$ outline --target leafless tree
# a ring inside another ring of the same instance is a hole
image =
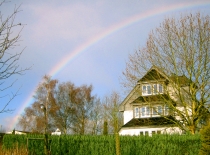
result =
[[[51,113],[54,121],[55,126],[60,129],[63,134],[66,134],[70,132],[69,130],[73,123],[73,119],[72,115],[76,114],[75,113],[74,103],[74,99],[76,92],[76,87],[73,83],[69,82],[65,82],[58,85],[58,87],[55,92],[56,106],[57,107],[53,109],[55,110]]]
[[[95,96],[92,95],[92,91],[93,89],[92,85],[89,86],[85,85],[84,85],[77,88],[77,92],[75,95],[74,102],[74,106],[76,113],[77,114],[73,115],[73,128],[72,126],[73,131],[77,134],[83,135],[87,133],[87,125],[90,120],[91,120],[91,114],[94,106],[95,100]]]
[[[113,92],[109,95],[105,96],[104,100],[102,102],[103,110],[104,108],[103,114],[103,118],[108,124],[108,133],[111,134],[117,133],[119,129],[122,125],[122,115],[119,111],[119,106],[121,102],[121,99],[119,93],[115,92]]]
[[[7,108],[9,104],[18,94],[19,89],[13,93],[9,94],[3,92],[5,92],[13,86],[16,81],[16,80],[12,82],[8,79],[15,75],[22,75],[25,71],[29,69],[30,68],[26,68],[22,69],[19,65],[18,62],[20,59],[21,55],[23,51],[16,53],[12,50],[16,47],[19,46],[20,38],[20,34],[23,28],[23,24],[20,23],[15,21],[17,15],[20,11],[20,6],[16,7],[16,5],[13,11],[10,15],[6,16],[0,10],[0,88],[1,86],[0,91],[1,93],[0,98],[6,98],[7,101],[4,103],[0,103],[2,108],[0,109],[0,113],[8,112],[12,110]],[[4,6],[7,0],[3,0],[0,4],[0,8]],[[5,81],[10,81],[9,83]]]
[[[63,134],[71,133],[78,134],[96,134],[98,127],[98,119],[99,111],[97,111],[95,105],[99,104],[99,100],[92,94],[92,85],[88,86],[84,85],[78,87],[74,85],[74,84],[70,82],[66,82],[59,84],[58,81],[53,79],[49,76],[44,76],[43,81],[39,85],[36,91],[34,96],[35,102],[29,107],[25,108],[24,112],[20,117],[18,125],[25,130],[36,132],[44,132],[44,128],[45,124],[44,114],[41,108],[41,104],[45,105],[47,118],[48,132],[55,130],[55,128],[59,128]]]
[[[54,128],[54,124],[52,116],[53,112],[54,113],[56,106],[54,95],[56,85],[58,81],[53,79],[51,79],[51,77],[47,75],[46,74],[43,78],[43,81],[39,84],[35,93],[34,98],[35,100],[33,104],[28,107],[27,106],[24,110],[24,112],[19,119],[18,126],[24,130],[30,131],[33,132],[44,133],[45,125],[46,123],[47,125],[47,132],[49,132],[53,130]],[[42,108],[41,110],[41,104],[42,104],[45,106],[46,110],[46,116],[47,120],[44,119],[44,112]]]
[[[115,135],[116,154],[116,155],[120,155],[120,143],[119,134],[119,130],[122,125],[122,115],[119,111],[119,106],[121,102],[120,96],[119,93],[115,92],[112,92],[109,96],[105,97],[105,99],[103,103],[104,111],[104,124],[105,126],[107,122],[109,127],[108,129],[109,131],[110,132]]]
[[[208,113],[210,94],[210,22],[210,17],[207,15],[202,15],[199,13],[194,14],[182,15],[179,19],[175,18],[169,18],[164,20],[159,27],[150,33],[145,47],[141,48],[131,55],[129,57],[125,71],[123,73],[122,83],[127,89],[135,86],[137,81],[148,71],[151,66],[156,66],[160,71],[165,73],[173,89],[173,93],[176,104],[165,99],[165,100],[169,106],[179,118],[177,124],[182,129],[191,132],[193,135],[203,120],[207,117]],[[168,95],[173,95],[167,90],[166,90]],[[180,106],[183,109],[176,108]],[[186,77],[184,78],[178,78],[180,77]]]

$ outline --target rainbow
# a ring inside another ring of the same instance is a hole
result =
[[[187,2],[189,3],[184,2],[173,5],[170,5],[166,7],[161,7],[153,10],[149,10],[143,13],[138,14],[122,21],[110,27],[109,27],[102,32],[95,36],[94,36],[79,46],[77,47],[62,59],[48,72],[48,75],[54,76],[60,72],[64,67],[83,52],[85,52],[87,49],[101,40],[109,36],[109,35],[121,30],[127,27],[143,20],[146,19],[161,15],[161,14],[168,13],[175,11],[181,11],[185,9],[192,9],[195,7],[200,7],[209,5],[210,7],[210,2],[204,1],[206,2],[202,2],[196,1],[198,2]],[[17,114],[20,115],[23,111],[26,106],[30,105],[33,101],[33,95],[36,89],[36,86],[32,91],[19,109]],[[12,129],[14,128],[17,122],[18,118],[19,117],[15,117],[11,122],[12,122],[9,128]]]

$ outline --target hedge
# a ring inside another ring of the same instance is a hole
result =
[[[181,155],[195,155],[199,153],[200,146],[201,144],[200,139],[200,135],[153,135],[152,137],[146,136],[120,136],[120,143],[121,155]],[[50,149],[52,155],[110,155],[114,155],[116,151],[115,150],[115,140],[114,136],[106,135],[108,136],[97,136],[87,135],[83,136],[75,135],[64,135],[60,136],[49,136],[50,142],[51,142]],[[27,138],[28,140],[28,150],[29,154],[44,155],[44,144],[43,135],[5,135],[3,141],[3,149],[8,150],[18,148],[27,148]]]

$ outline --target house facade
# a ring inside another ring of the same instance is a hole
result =
[[[152,67],[137,83],[133,89],[123,101],[120,106],[120,111],[123,112],[124,124],[121,128],[119,132],[120,135],[147,135],[167,133],[167,134],[178,133],[182,133],[182,131],[177,125],[176,121],[176,117],[172,110],[169,108],[168,103],[176,105],[178,100],[175,96],[173,87],[172,87],[170,78],[166,74],[162,72],[156,67]],[[182,108],[178,104],[176,108]],[[180,76],[179,79],[184,78]]]

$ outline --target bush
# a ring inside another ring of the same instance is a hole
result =
[[[121,155],[182,155],[195,155],[199,153],[200,145],[200,135],[153,135],[152,137],[148,136],[120,136],[120,149]],[[63,135],[59,136],[48,136],[51,141],[51,154],[54,155],[64,155],[62,154],[69,155],[116,155],[115,146],[115,140],[114,136],[106,135],[108,136],[102,136],[82,135],[84,136],[76,135]],[[28,141],[28,153],[39,155],[43,155],[44,151],[44,141],[40,138],[43,138],[43,135],[5,135],[3,141],[3,147],[5,151],[9,149],[15,149],[22,148],[27,146],[27,139],[35,139]]]
[[[210,155],[210,123],[208,123],[208,125],[204,127],[201,131],[201,146],[199,154],[202,155]]]

